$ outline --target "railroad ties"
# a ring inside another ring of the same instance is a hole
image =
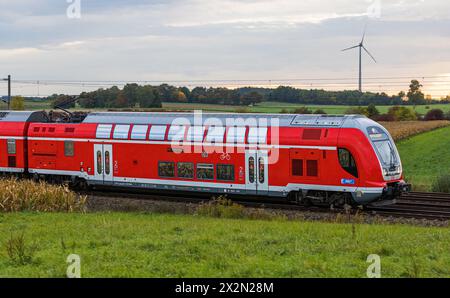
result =
[[[374,214],[385,216],[432,219],[443,220],[450,220],[450,194],[446,193],[409,192],[397,199],[395,204],[391,205],[376,207],[368,207],[365,209]]]

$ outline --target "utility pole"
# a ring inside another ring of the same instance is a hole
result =
[[[4,81],[8,81],[8,99],[7,103],[8,107],[8,110],[10,110],[11,96],[11,75],[8,75],[8,77],[3,79]]]

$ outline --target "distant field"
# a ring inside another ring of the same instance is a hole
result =
[[[384,126],[389,132],[395,141],[398,141],[415,135],[450,125],[450,121],[444,120],[440,121],[408,121],[386,122],[380,122],[380,124]]]
[[[447,247],[450,242],[450,232],[449,228],[419,227],[401,225],[347,224],[294,221],[273,221],[215,218],[187,215],[128,213],[65,214],[61,213],[0,213],[0,277],[64,277],[68,266],[66,259],[69,254],[78,254],[81,258],[81,277],[365,277],[368,265],[366,261],[369,254],[378,254],[381,258],[381,277],[450,277],[450,252]],[[24,234],[25,248],[34,247],[34,255],[23,264],[14,263],[6,254],[6,244],[10,238]]]
[[[399,142],[398,141],[397,145],[401,158],[404,172],[406,179],[414,185],[417,190],[430,190],[432,182],[438,175],[450,173],[450,127],[445,127],[421,134]]]
[[[350,108],[350,106],[336,105],[310,105],[294,104],[275,102],[264,102],[251,107],[245,107],[226,105],[200,104],[180,103],[163,103],[163,109],[186,110],[197,110],[224,112],[245,111],[259,113],[280,113],[283,109],[292,112],[297,108],[304,107],[305,106],[314,111],[318,109],[322,109],[328,114],[345,114],[345,111]],[[414,107],[407,106],[414,110],[421,114],[425,114],[430,109],[441,109],[445,112],[450,111],[450,104],[439,104],[435,105],[429,105],[427,110],[427,105],[422,105]],[[377,109],[382,113],[386,113],[391,106],[377,106]]]
[[[206,111],[216,111],[233,112],[237,110],[250,112],[263,113],[279,113],[284,110],[292,112],[297,108],[303,107],[307,107],[312,110],[322,109],[328,114],[344,114],[346,110],[350,108],[350,106],[336,105],[310,105],[294,104],[275,102],[264,102],[251,107],[241,107],[226,105],[200,104],[178,103],[163,103],[163,109],[188,110],[193,110],[198,109]],[[425,114],[430,109],[441,109],[445,112],[450,111],[450,104],[439,104],[435,105],[429,105],[427,110],[427,105],[422,105],[414,107],[407,106],[408,108],[413,109],[421,114]],[[386,113],[391,106],[377,106],[377,109],[382,113]]]
[[[164,102],[162,110],[174,110],[185,111],[200,110],[212,112],[234,112],[239,111],[239,112],[262,113],[279,113],[283,111],[293,112],[296,108],[305,107],[305,106],[314,111],[318,109],[322,109],[328,114],[344,114],[346,110],[350,108],[350,106],[336,105],[308,105],[273,102],[264,102],[251,107],[226,105],[204,104],[174,103]],[[436,105],[422,105],[414,107],[408,106],[408,108],[413,109],[421,114],[425,114],[430,109],[440,108],[445,112],[450,111],[450,104],[438,104]],[[39,102],[25,101],[25,109],[33,110],[50,109],[52,105],[48,102]],[[376,106],[381,113],[386,113],[391,106]],[[0,109],[6,109],[6,104],[0,101]],[[75,110],[85,110],[78,107]],[[92,109],[95,110],[103,110],[101,109]],[[157,111],[158,109],[151,109]]]
[[[25,101],[25,110],[37,110],[50,109],[51,107],[51,106],[50,102],[44,101],[40,102],[32,101]],[[1,101],[0,104],[0,110],[3,110],[7,109],[7,104]]]

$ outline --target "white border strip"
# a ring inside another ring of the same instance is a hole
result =
[[[0,167],[0,172],[9,172],[18,173],[22,173],[24,172],[24,168],[18,168],[4,167]]]
[[[27,137],[23,137],[11,136],[0,136],[0,139],[5,140],[3,139],[9,140],[7,139],[22,140],[27,139]]]

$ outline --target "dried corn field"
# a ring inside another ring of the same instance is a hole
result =
[[[389,132],[392,136],[395,141],[397,141],[408,138],[408,137],[432,130],[450,125],[450,121],[442,120],[440,121],[408,121],[386,122],[380,122],[380,124],[384,126]]]
[[[52,185],[42,182],[34,182],[26,179],[20,180],[12,178],[0,179],[0,212],[38,211],[39,212],[75,212],[84,211],[86,198],[85,197],[81,197],[72,191],[66,186]]]

